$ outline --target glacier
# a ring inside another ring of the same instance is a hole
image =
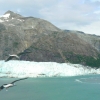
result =
[[[26,61],[11,60],[7,62],[6,62],[3,60],[1,60],[0,63],[0,77],[8,77],[13,78],[17,77],[15,78],[30,77],[59,77],[74,76],[81,75],[96,74],[100,74],[100,68],[98,69],[85,66],[78,64],[64,63],[48,62],[42,62]]]

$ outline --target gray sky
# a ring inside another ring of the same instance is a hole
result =
[[[47,20],[58,27],[62,29],[73,30],[77,30],[85,32],[89,34],[95,34],[100,35],[100,0],[0,0],[0,15],[3,15],[6,11],[10,10],[20,14],[24,16],[31,16],[44,19]]]

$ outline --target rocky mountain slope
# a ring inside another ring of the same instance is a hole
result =
[[[61,63],[66,62],[78,63],[87,65],[96,67],[95,66],[99,67],[99,63],[100,45],[100,37],[98,36],[85,34],[84,32],[68,30],[62,30],[58,28],[49,22],[45,20],[37,18],[31,17],[24,17],[18,14],[11,11],[7,11],[4,15],[0,17],[0,60],[5,59],[7,58],[9,54],[15,54],[19,53],[23,51],[31,51],[31,53],[27,54],[23,54],[21,57],[22,60],[39,61],[53,61]]]

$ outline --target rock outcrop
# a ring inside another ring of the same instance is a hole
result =
[[[84,32],[68,30],[62,30],[58,28],[49,22],[45,20],[37,18],[31,17],[24,17],[18,14],[11,11],[7,11],[1,18],[0,16],[0,58],[1,60],[6,59],[9,54],[16,54],[21,52],[27,50],[31,51],[31,53],[24,55],[21,56],[22,61],[23,60],[46,61],[54,61],[62,63],[64,62],[68,62],[77,63],[86,64],[86,59],[90,59],[91,58],[95,60],[99,59],[100,49],[100,37],[98,36],[86,34]]]

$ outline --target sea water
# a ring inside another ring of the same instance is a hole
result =
[[[85,75],[83,76],[65,77],[57,77],[47,78],[29,78],[25,80],[22,80],[18,82],[16,82],[16,86],[8,89],[8,91],[4,90],[0,91],[0,100],[100,100],[100,75]],[[0,78],[0,85],[14,81],[17,78]]]

